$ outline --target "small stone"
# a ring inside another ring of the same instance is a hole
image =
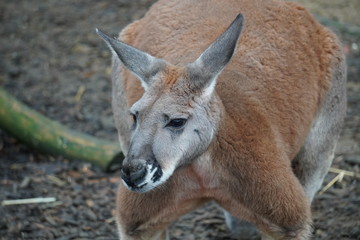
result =
[[[24,188],[28,187],[31,181],[31,178],[27,177],[25,177],[22,182],[21,182],[19,186],[20,188]]]
[[[45,216],[46,221],[51,224],[51,225],[56,226],[56,223],[54,219],[50,216]]]
[[[97,217],[95,213],[90,209],[86,209],[85,214],[85,215],[89,220],[96,221],[97,219]]]
[[[89,207],[93,207],[94,205],[94,201],[92,200],[88,200],[90,199],[86,200],[86,205]]]

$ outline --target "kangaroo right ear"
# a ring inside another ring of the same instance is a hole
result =
[[[200,56],[196,61],[188,65],[188,70],[190,74],[193,78],[192,85],[196,88],[201,88],[205,95],[210,95],[213,91],[215,87],[217,77],[221,72],[232,57],[236,47],[243,25],[243,15],[239,14],[223,34],[218,37]]]
[[[119,40],[110,37],[98,29],[96,29],[97,34],[103,39],[110,49],[114,55],[118,57],[124,65],[127,68],[139,78],[145,91],[151,83],[151,77],[155,76],[165,65],[165,61],[152,56]]]

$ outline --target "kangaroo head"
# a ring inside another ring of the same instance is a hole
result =
[[[188,163],[205,152],[212,140],[218,124],[220,111],[215,105],[214,91],[217,77],[231,58],[235,49],[242,27],[243,18],[240,13],[226,31],[220,36],[201,54],[197,60],[185,66],[178,67],[171,64],[162,59],[159,59],[106,35],[97,29],[100,36],[107,44],[114,55],[120,59],[124,66],[139,78],[145,91],[141,99],[131,106],[130,111],[133,121],[131,140],[127,156],[124,160],[121,172],[121,176],[125,186],[134,191],[141,192],[146,192],[165,182],[174,172],[178,168]]]

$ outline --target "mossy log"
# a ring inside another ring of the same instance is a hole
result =
[[[120,149],[119,144],[96,138],[92,136],[72,130],[56,122],[49,119],[37,112],[24,105],[0,87],[0,128],[1,128],[26,144],[42,152],[54,155],[60,155],[66,158],[76,160],[83,160],[99,166],[104,170],[109,170],[113,163],[119,162],[123,157]]]

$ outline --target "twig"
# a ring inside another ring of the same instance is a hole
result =
[[[56,185],[60,187],[64,187],[62,186],[66,185],[66,182],[65,182],[58,178],[53,175],[48,175],[47,178]]]
[[[39,197],[41,198],[36,198],[22,199],[10,200],[6,200],[2,201],[2,206],[13,205],[25,204],[42,203],[47,203],[54,202],[57,200],[53,197],[43,198]]]
[[[80,102],[82,97],[84,94],[86,89],[85,86],[81,85],[78,89],[76,96],[75,95],[75,100],[76,102]]]
[[[338,173],[343,172],[344,175],[353,177],[360,178],[360,174],[349,171],[344,170],[336,168],[331,168],[330,167],[329,172],[334,173],[340,174]]]
[[[337,182],[341,182],[344,176],[344,171],[342,171],[338,173],[337,176],[332,179],[319,193],[319,195],[323,194],[326,191],[333,185]]]
[[[106,223],[112,223],[116,221],[116,218],[115,217],[111,217],[111,218],[105,220]]]
[[[319,195],[323,194],[326,191],[333,185],[337,182],[341,182],[344,176],[349,176],[357,178],[360,178],[360,174],[355,173],[353,172],[340,169],[336,168],[331,168],[330,167],[329,172],[333,173],[337,173],[336,177],[334,177],[324,188],[323,187],[319,193]]]
[[[63,202],[59,201],[54,201],[56,202],[52,202],[45,204],[44,204],[38,207],[41,209],[53,208],[63,205]]]

